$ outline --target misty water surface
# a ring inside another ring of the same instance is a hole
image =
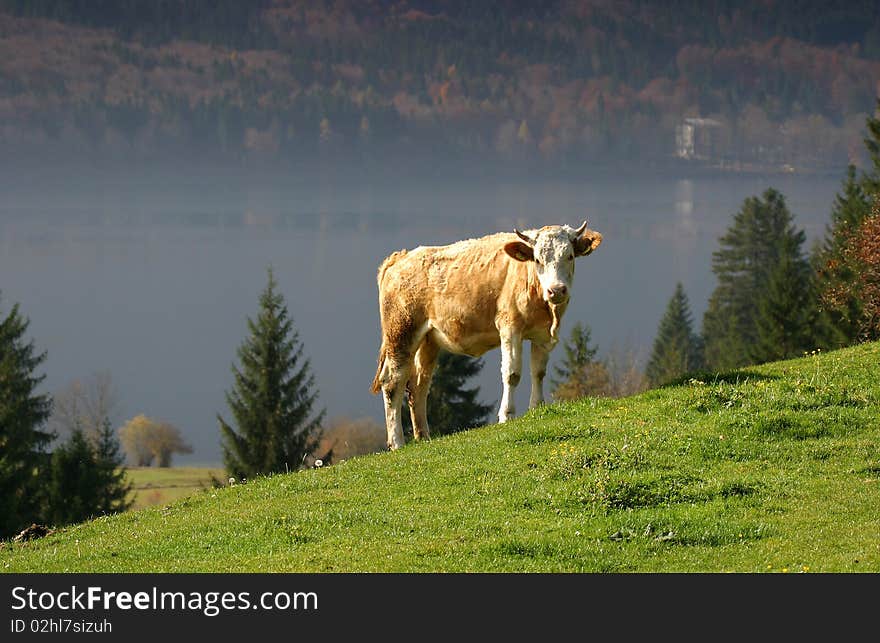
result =
[[[564,337],[577,319],[589,324],[602,355],[613,346],[634,348],[646,360],[660,318],[678,280],[685,285],[698,326],[715,281],[709,266],[718,240],[744,199],[772,186],[782,191],[810,243],[823,233],[841,176],[586,177],[578,181],[523,180],[364,182],[202,176],[190,179],[185,173],[173,177],[69,178],[6,180],[0,212],[0,309],[5,314],[16,301],[31,321],[29,335],[46,354],[44,391],[53,392],[96,371],[109,371],[121,399],[116,425],[141,412],[174,423],[195,448],[193,455],[175,458],[176,463],[219,463],[221,459],[216,413],[229,417],[223,394],[232,386],[231,364],[246,333],[246,316],[255,316],[268,265],[272,265],[313,368],[322,406],[333,416],[382,418],[382,399],[369,393],[379,343],[376,268],[389,252],[422,244],[441,244],[503,230],[556,223],[580,224],[585,217],[605,238],[600,249],[578,262],[572,301],[561,328]],[[480,384],[483,401],[496,403],[500,396],[498,350],[486,354]],[[524,377],[517,396],[519,412],[528,404],[528,377]],[[558,348],[551,359],[551,368],[562,355]]]

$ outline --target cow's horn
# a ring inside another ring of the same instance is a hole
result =
[[[519,229],[513,228],[516,235],[530,246],[534,246],[535,241],[523,233],[518,230]]]
[[[580,227],[575,230],[574,235],[575,238],[580,237],[583,232],[587,229],[588,222],[585,220]]]

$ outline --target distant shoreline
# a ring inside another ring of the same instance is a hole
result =
[[[477,159],[459,160],[444,159],[432,164],[424,159],[414,159],[410,162],[377,159],[371,164],[348,163],[302,164],[258,162],[216,163],[209,165],[199,161],[129,161],[125,159],[84,159],[80,162],[33,158],[12,160],[0,158],[0,185],[4,190],[21,191],[31,185],[42,187],[91,180],[104,182],[107,187],[164,187],[217,182],[226,188],[235,186],[240,182],[252,187],[280,185],[322,187],[399,184],[403,181],[453,181],[466,184],[472,181],[520,181],[525,179],[547,181],[575,181],[587,178],[620,178],[630,176],[635,180],[649,177],[689,179],[740,176],[799,176],[844,177],[846,167],[802,167],[786,164],[769,164],[674,160],[666,162],[640,162],[616,161],[603,164],[578,163],[565,166],[499,164]]]

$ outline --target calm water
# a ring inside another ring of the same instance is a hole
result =
[[[378,264],[391,251],[423,244],[441,244],[498,231],[555,223],[579,224],[585,217],[605,238],[599,250],[578,262],[572,300],[561,329],[564,337],[577,319],[589,324],[602,355],[614,346],[636,349],[646,359],[659,321],[677,280],[684,284],[698,325],[714,284],[709,262],[718,240],[744,199],[772,186],[782,191],[810,243],[822,234],[841,177],[783,176],[600,178],[561,182],[494,181],[444,184],[435,180],[384,186],[327,181],[195,179],[103,179],[29,179],[4,182],[0,218],[0,309],[5,315],[14,301],[31,320],[30,336],[46,353],[44,391],[55,392],[74,379],[109,370],[120,398],[118,424],[141,412],[179,425],[196,452],[176,459],[177,463],[217,463],[221,460],[216,413],[229,417],[223,395],[232,385],[230,366],[246,333],[246,317],[253,315],[271,263],[313,368],[321,402],[331,416],[382,418],[382,399],[369,393],[379,340],[375,275]],[[499,354],[488,352],[479,383],[484,401],[494,403],[500,398]],[[527,377],[517,395],[518,411],[525,409],[528,397]]]

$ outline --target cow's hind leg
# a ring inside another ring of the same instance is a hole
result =
[[[429,439],[430,435],[426,409],[428,393],[440,348],[428,333],[416,353],[408,387],[409,395],[409,404],[414,436],[416,440]]]
[[[404,445],[405,441],[402,429],[401,414],[403,400],[406,388],[406,384],[412,366],[410,357],[397,358],[391,355],[387,355],[381,378],[381,385],[386,422],[387,444],[389,449],[394,450]]]
[[[405,444],[401,421],[402,405],[407,383],[413,370],[413,360],[416,349],[424,337],[427,327],[419,328],[403,323],[395,336],[387,337],[384,343],[385,349],[385,358],[378,377],[382,391],[386,422],[387,445],[390,450],[398,449]]]

